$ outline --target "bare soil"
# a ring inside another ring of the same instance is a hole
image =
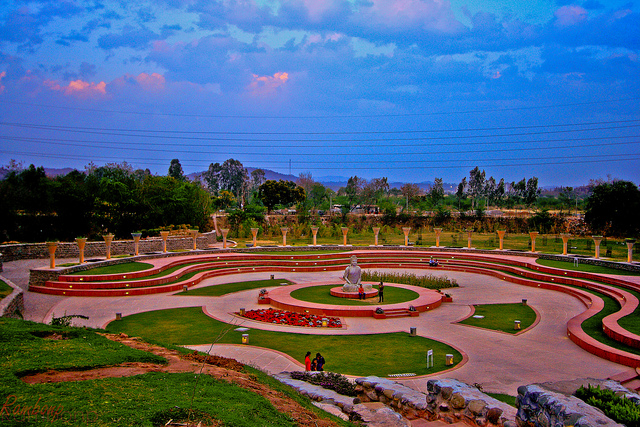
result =
[[[202,373],[237,385],[260,395],[269,400],[276,409],[294,419],[300,427],[333,427],[338,425],[332,421],[318,418],[316,414],[290,399],[284,394],[256,381],[251,374],[244,372],[244,366],[235,360],[222,357],[201,355],[196,352],[186,355],[177,351],[147,343],[135,337],[129,337],[125,334],[100,334],[109,339],[139,350],[147,351],[165,358],[169,362],[165,365],[148,363],[124,363],[119,365],[79,371],[49,371],[26,376],[21,379],[28,384],[42,383],[49,383],[132,376],[152,372],[180,373],[185,372]]]

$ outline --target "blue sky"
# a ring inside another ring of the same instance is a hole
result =
[[[260,167],[284,173],[311,173],[313,177],[334,176],[387,177],[391,181],[420,182],[440,177],[447,182],[459,182],[476,165],[497,179],[512,181],[537,176],[541,185],[580,185],[607,175],[640,183],[640,6],[634,2],[594,0],[569,1],[427,0],[186,0],[127,1],[5,0],[0,7],[0,166],[14,160],[52,167],[76,167],[122,161],[166,175],[171,158],[179,158],[186,173],[204,170],[209,164],[235,158],[248,167]]]

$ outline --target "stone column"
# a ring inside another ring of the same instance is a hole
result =
[[[196,250],[197,248],[197,242],[198,230],[189,230],[189,232],[192,236],[193,242],[193,250]]]
[[[373,227],[374,235],[374,245],[377,246],[378,246],[378,241],[379,233],[381,229],[380,227]]]
[[[403,227],[402,230],[405,236],[405,241],[404,246],[408,246],[408,236],[411,228],[409,227]]]
[[[568,241],[571,236],[571,234],[567,233],[561,233],[561,237],[563,242],[563,255],[567,255],[568,253]]]
[[[88,238],[77,238],[75,239],[79,249],[79,262],[80,264],[84,263],[84,250],[87,239]]]
[[[131,233],[134,241],[134,255],[139,255],[139,242],[141,237],[141,233]]]
[[[507,230],[497,230],[498,235],[499,239],[499,250],[503,250],[503,242],[506,231]]]
[[[635,239],[626,239],[626,243],[628,250],[628,257],[627,261],[628,263],[632,263],[633,261],[633,247],[636,241]]]
[[[439,241],[442,230],[442,228],[434,228],[434,229],[436,236],[436,247],[439,247]]]
[[[603,236],[592,236],[593,239],[595,244],[595,259],[599,259],[600,255],[600,246],[602,239],[603,241]]]
[[[50,267],[51,269],[55,268],[55,254],[58,244],[58,242],[46,242],[50,256]]]
[[[102,236],[105,241],[106,247],[106,259],[111,259],[111,244],[113,240],[114,236],[112,233],[110,233]]]
[[[289,228],[287,227],[281,227],[281,230],[283,238],[283,246],[287,246],[286,239],[287,234],[289,230]]]
[[[317,233],[319,229],[320,228],[316,226],[312,226],[311,229],[313,236],[313,246],[317,246]]]
[[[167,251],[167,240],[170,233],[169,231],[160,231],[161,236],[163,241],[163,253],[166,253]]]
[[[473,229],[469,229],[465,231],[468,233],[468,249],[471,249],[472,245],[471,246],[472,236]]]
[[[221,229],[222,234],[223,238],[223,249],[226,249],[227,247],[227,237],[229,230],[230,229]]]
[[[341,228],[343,235],[343,245],[346,246],[347,246],[347,239],[348,227],[341,227]]]
[[[257,228],[251,228],[252,236],[253,237],[252,242],[252,247],[254,247],[254,249],[257,245],[257,236],[259,229]]]
[[[535,245],[536,237],[538,236],[539,232],[535,231],[531,232],[529,232],[531,240],[531,252],[535,252]]]

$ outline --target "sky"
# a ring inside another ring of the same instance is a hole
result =
[[[607,177],[640,182],[640,4],[623,0],[515,0],[137,0],[3,0],[0,5],[0,166],[13,161],[55,168],[124,162],[166,176],[171,159],[179,158],[185,173],[199,172],[233,157],[249,167],[296,175],[310,173],[315,180],[354,176],[417,183],[439,178],[455,184],[477,166],[490,176],[510,182],[538,176],[540,186],[576,186]]]

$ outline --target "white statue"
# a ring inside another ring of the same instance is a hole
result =
[[[345,270],[343,277],[346,283],[343,285],[342,290],[345,292],[358,292],[358,289],[361,284],[361,278],[362,272],[361,267],[357,265],[357,258],[354,254],[351,258],[351,263]],[[372,290],[372,284],[362,284],[365,292]]]

